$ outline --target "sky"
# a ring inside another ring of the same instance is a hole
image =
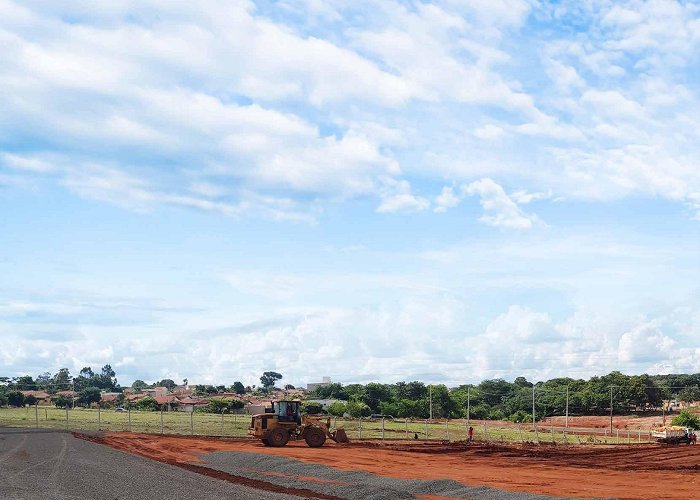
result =
[[[455,385],[493,378],[541,380],[562,376],[584,378],[618,369],[626,374],[700,372],[700,4],[694,2],[483,0],[394,1],[286,0],[272,1],[90,0],[0,0],[0,375],[12,376],[111,364],[121,382],[188,379],[192,383],[255,384],[264,370],[279,371],[287,384],[302,385],[328,376],[341,383],[412,380]]]

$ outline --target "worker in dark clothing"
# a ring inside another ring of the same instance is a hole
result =
[[[474,430],[472,426],[470,426],[468,430],[468,443],[471,443],[473,440],[473,434]]]

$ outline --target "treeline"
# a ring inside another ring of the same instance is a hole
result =
[[[316,398],[341,400],[328,407],[329,413],[337,415],[349,414],[355,417],[380,414],[403,418],[430,418],[432,401],[432,418],[463,418],[468,416],[475,419],[508,420],[522,422],[532,421],[533,395],[534,390],[536,420],[551,415],[563,415],[568,407],[569,415],[600,415],[609,413],[611,400],[613,412],[619,414],[660,410],[664,400],[676,399],[685,402],[700,401],[700,374],[688,375],[629,376],[615,371],[607,375],[593,377],[589,379],[557,378],[534,384],[521,376],[510,382],[500,379],[485,380],[476,385],[461,385],[452,389],[440,384],[429,386],[421,382],[400,382],[393,384],[372,383],[343,385],[336,383],[319,387],[310,395]]]

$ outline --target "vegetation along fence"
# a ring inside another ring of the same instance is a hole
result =
[[[652,441],[649,430],[570,427],[545,422],[529,423],[514,423],[498,421],[457,419],[384,419],[331,417],[331,427],[343,427],[351,439],[465,441],[468,436],[468,428],[472,427],[474,441],[503,442],[519,442],[577,444],[632,444]],[[22,408],[0,408],[0,426],[50,428],[83,431],[118,431],[143,433],[215,436],[230,438],[246,438],[251,416],[242,414],[216,414],[183,412],[119,411],[112,409],[66,409],[36,405]]]

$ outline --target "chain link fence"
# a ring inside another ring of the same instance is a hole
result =
[[[515,443],[600,444],[633,444],[653,441],[648,430],[573,427],[542,423],[513,423],[498,421],[458,419],[444,419],[440,420],[348,418],[330,417],[331,428],[344,428],[349,438],[357,440],[409,440],[455,442],[468,440],[469,428],[473,429],[473,441]],[[23,408],[0,408],[0,426],[50,428],[78,431],[112,431],[141,433],[210,436],[229,438],[248,438],[248,429],[251,417],[245,414],[215,414],[195,412],[164,411],[160,412],[106,409],[61,409],[53,407],[36,405]]]

